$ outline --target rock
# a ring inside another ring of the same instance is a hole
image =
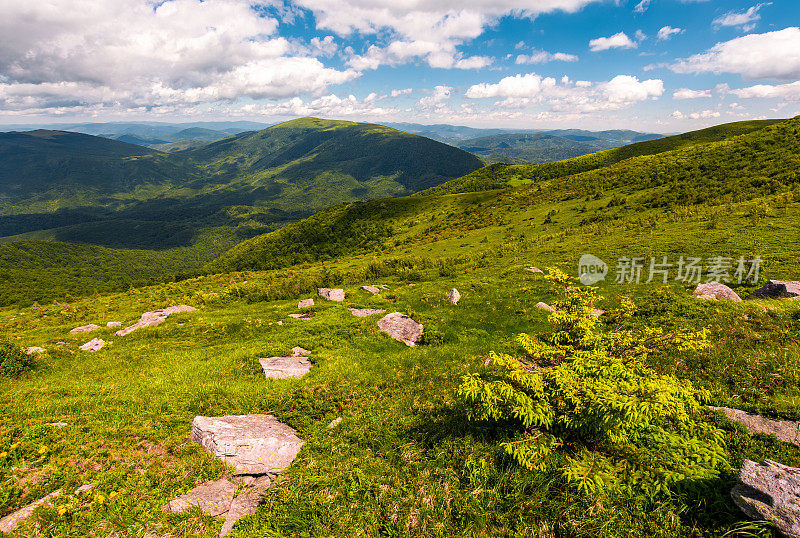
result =
[[[448,294],[447,297],[451,305],[457,305],[461,297],[461,296],[457,289],[453,288]]]
[[[376,287],[372,286],[361,286],[360,290],[361,289],[364,290],[374,295],[376,295],[380,293],[380,289]]]
[[[731,490],[731,496],[735,504],[750,518],[769,521],[785,536],[793,538],[800,538],[800,469],[786,466],[770,460],[759,463],[749,460],[745,460],[739,472],[739,483]]]
[[[67,342],[63,341],[59,341],[58,340],[57,345],[67,345]]]
[[[555,312],[556,310],[555,308],[543,302],[538,302],[534,307],[539,308],[545,310],[549,312]]]
[[[703,294],[695,296],[700,299],[715,300],[716,302],[717,298],[715,295],[706,294]]]
[[[152,326],[156,326],[164,322],[168,316],[175,313],[196,311],[196,308],[186,305],[178,305],[142,314],[138,322],[115,333],[118,336],[124,336],[138,329]]]
[[[388,286],[384,285],[380,285],[379,288],[383,290],[387,290],[389,289]]]
[[[304,357],[298,355],[289,357],[280,357],[258,358],[266,378],[279,379],[298,378],[302,377],[310,371],[311,367],[311,363]]]
[[[769,418],[739,410],[730,408],[709,406],[709,409],[722,412],[731,420],[743,424],[751,435],[756,433],[773,434],[781,440],[785,442],[800,446],[800,423],[792,421]]]
[[[322,297],[327,300],[340,302],[345,299],[345,293],[343,289],[318,288],[318,294]]]
[[[48,425],[59,428],[62,428],[68,426],[68,423],[64,422],[56,422],[52,423],[48,423]]]
[[[78,496],[83,494],[91,490],[95,487],[95,484],[84,484],[76,489],[74,493],[74,495]]]
[[[409,317],[398,312],[394,312],[385,316],[377,322],[379,329],[398,341],[404,343],[408,346],[413,347],[418,342],[422,335],[424,327]]]
[[[289,314],[289,317],[291,317],[295,319],[300,319],[307,320],[311,319],[311,318],[310,314],[306,313],[300,313],[302,314],[294,313],[293,314]],[[282,324],[282,321],[277,323]]]
[[[594,309],[591,314],[593,317],[598,318],[605,314],[606,312],[605,310],[601,309]]]
[[[105,341],[101,339],[96,338],[80,346],[80,350],[94,352],[98,351],[111,342],[105,342]]]
[[[532,267],[527,267],[526,270],[533,273],[543,273],[543,271],[537,267],[531,266]]]
[[[234,483],[225,478],[214,481],[202,482],[189,492],[170,501],[162,507],[163,511],[177,513],[186,512],[197,505],[205,515],[218,516],[228,511],[234,498],[237,487]]]
[[[122,323],[117,321],[111,321],[107,323],[107,327],[111,328],[118,327],[122,325]]]
[[[292,348],[292,355],[295,356],[310,356],[312,352],[301,347],[297,346],[297,347]]]
[[[240,518],[253,513],[257,510],[260,505],[267,490],[272,484],[271,479],[267,476],[263,476],[256,479],[248,491],[242,493],[235,498],[231,504],[222,528],[219,533],[219,537],[227,536],[232,531],[235,524]]]
[[[22,508],[0,519],[0,532],[5,533],[12,533],[24,520],[28,519],[37,508],[45,503],[49,504],[50,500],[60,494],[60,490],[56,490],[49,494],[43,498],[33,502]]]
[[[286,469],[296,457],[305,442],[298,438],[294,429],[278,421],[273,415],[247,415],[212,417],[196,416],[192,425],[191,438],[200,444],[205,451],[233,466],[239,474],[263,474],[280,472]]]
[[[796,281],[788,281],[770,280],[765,285],[748,296],[747,299],[761,299],[784,298],[789,298],[800,297],[800,282]]]
[[[712,296],[719,300],[728,300],[736,302],[741,302],[742,299],[730,288],[724,284],[717,282],[708,282],[706,283],[698,284],[692,295],[702,298],[705,296]]]
[[[102,328],[98,325],[94,324],[89,324],[84,326],[76,327],[69,331],[69,334],[76,334],[95,331]]]
[[[30,346],[32,347],[28,347],[25,351],[27,355],[45,353],[46,349],[41,347],[35,346]]]
[[[298,302],[298,309],[301,309],[310,307],[314,305],[314,301],[313,297],[308,299],[302,300]]]
[[[283,324],[283,322],[282,321],[278,321],[277,324],[278,325],[282,326]]]
[[[360,317],[365,317],[376,314],[383,313],[386,311],[383,309],[358,309],[350,308],[351,313],[355,316]]]
[[[342,417],[338,417],[332,421],[327,425],[327,429],[333,429],[337,427],[342,421]]]

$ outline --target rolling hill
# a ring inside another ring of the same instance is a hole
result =
[[[619,146],[626,142],[609,141],[589,136],[575,135],[571,137],[563,137],[550,134],[528,133],[516,133],[514,134],[501,134],[465,140],[458,143],[458,147],[477,155],[489,162],[520,163],[537,163],[563,160]]]

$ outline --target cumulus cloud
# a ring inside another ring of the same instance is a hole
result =
[[[800,79],[800,27],[790,27],[782,30],[758,34],[751,34],[717,44],[706,52],[680,60],[669,67],[673,72],[685,74],[711,72],[716,74],[725,73],[739,74],[746,79],[762,79],[795,80]]]
[[[651,0],[641,0],[641,2],[640,2],[635,6],[634,11],[638,13],[644,13],[649,7],[650,2],[651,4]]]
[[[731,11],[715,19],[712,23],[717,26],[726,26],[739,27],[744,31],[750,31],[754,29],[761,17],[758,12],[763,7],[771,5],[771,1],[767,3],[760,3],[750,8],[743,12],[739,12]]]
[[[515,63],[519,65],[524,64],[538,64],[556,61],[573,62],[578,61],[578,56],[561,52],[552,53],[544,51],[540,51],[534,50],[530,55],[521,54],[516,57]]]
[[[695,120],[702,119],[708,119],[717,118],[721,116],[720,112],[708,109],[698,112],[694,112],[687,114],[685,114],[678,110],[676,110],[670,115],[676,119],[686,119],[686,118]]]
[[[671,39],[674,35],[678,35],[684,33],[684,30],[679,28],[674,28],[670,26],[664,26],[658,31],[657,36],[657,40],[667,40]]]
[[[358,72],[329,68],[276,34],[277,20],[263,14],[264,0],[168,0],[157,4],[135,0],[83,0],[79,9],[63,0],[32,2],[14,2],[4,7],[0,28],[0,106],[7,109],[90,106],[100,104],[117,107],[164,106],[241,98],[280,98],[305,94],[323,94],[329,86],[353,80]],[[310,43],[324,53],[334,46],[332,38]]]
[[[796,102],[800,101],[800,81],[777,85],[757,85],[741,89],[731,90],[728,92],[740,98],[779,98],[787,101]]]
[[[591,40],[589,44],[590,50],[595,52],[602,51],[614,48],[624,48],[628,49],[637,47],[636,43],[631,40],[624,32],[620,32],[609,37],[602,37]]]
[[[678,90],[673,93],[673,98],[680,100],[690,99],[705,98],[711,98],[711,90],[694,90],[683,88]]]
[[[506,77],[494,84],[484,83],[471,86],[464,95],[468,98],[474,99],[485,98],[503,98],[497,105],[508,108],[523,108],[539,104],[546,106],[552,111],[582,113],[625,109],[645,100],[659,98],[664,92],[663,81],[656,79],[641,81],[636,77],[627,75],[619,75],[608,81],[597,83],[585,81],[570,82],[565,76],[560,83],[551,77],[543,77],[534,73]]]
[[[414,90],[411,88],[406,88],[404,89],[395,89],[390,92],[391,97],[398,97],[398,96],[411,94]]]
[[[343,117],[383,117],[397,113],[397,109],[377,107],[373,104],[377,97],[373,94],[361,101],[353,95],[341,98],[333,94],[329,94],[309,101],[296,97],[280,102],[272,104],[248,104],[231,111],[239,115],[252,114],[280,117],[305,116],[314,116],[338,118]]]
[[[503,16],[512,14],[530,17],[554,11],[574,12],[591,3],[603,0],[441,0],[434,2],[423,2],[419,0],[295,0],[297,4],[313,12],[318,28],[332,31],[342,36],[349,36],[354,33],[383,35],[388,34],[388,45],[371,47],[367,54],[353,57],[350,64],[355,68],[374,69],[384,64],[395,65],[421,58],[433,67],[480,68],[490,64],[486,57],[463,58],[456,53],[458,46],[481,35],[486,27],[493,24]]]
[[[428,110],[446,107],[445,102],[449,100],[452,94],[454,88],[444,85],[440,85],[435,87],[431,95],[420,99],[417,104],[423,109]]]

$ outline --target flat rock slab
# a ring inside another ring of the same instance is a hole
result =
[[[248,490],[240,494],[232,501],[223,526],[218,535],[220,537],[226,536],[232,532],[235,523],[244,516],[250,514],[255,513],[261,503],[266,492],[272,484],[271,479],[265,475],[257,479]]]
[[[57,496],[60,494],[60,490],[56,490],[43,498],[33,502],[22,508],[0,519],[0,532],[5,533],[11,533],[25,520],[29,518],[38,507],[49,502],[52,498]]]
[[[377,322],[379,329],[398,341],[406,344],[407,346],[414,347],[423,334],[424,326],[418,323],[409,317],[398,312],[386,315]]]
[[[312,352],[299,346],[295,346],[297,347],[292,348],[292,355],[295,356],[310,356]]]
[[[534,306],[537,308],[544,310],[548,312],[555,312],[556,310],[555,308],[543,302],[539,302]]]
[[[212,516],[220,516],[228,511],[236,493],[237,486],[226,478],[213,481],[203,482],[186,494],[177,497],[162,507],[164,511],[176,513],[185,512],[194,507],[199,507],[204,514]]]
[[[27,355],[45,353],[46,349],[42,347],[36,346],[30,346],[32,347],[28,347],[25,351]]]
[[[156,326],[164,322],[168,316],[175,313],[196,311],[196,308],[186,305],[178,305],[142,314],[139,321],[134,324],[116,332],[115,335],[120,336],[124,336],[138,329],[146,327]]]
[[[83,325],[85,326],[76,327],[69,331],[69,334],[77,334],[81,333],[90,332],[101,329],[100,325],[93,324]]]
[[[745,460],[739,474],[739,483],[731,491],[732,501],[748,516],[757,520],[765,520],[773,523],[782,535],[794,538],[800,538],[800,469],[786,466],[770,460],[765,460],[761,463]]]
[[[305,357],[298,355],[287,357],[280,357],[258,358],[266,378],[270,379],[279,379],[300,378],[307,374],[310,370],[312,365]]]
[[[340,302],[345,299],[345,293],[343,289],[318,288],[318,294],[322,297],[327,300]]]
[[[307,308],[315,305],[314,300],[315,299],[312,298],[308,299],[302,300],[298,302],[298,309],[300,309]]]
[[[105,341],[101,339],[95,338],[84,344],[80,346],[80,349],[84,351],[94,352],[98,351],[110,343]]]
[[[537,267],[531,266],[532,267],[526,267],[525,270],[533,273],[543,273],[543,271]]]
[[[787,298],[800,297],[800,281],[788,281],[770,280],[765,285],[748,296],[747,299],[758,299]]]
[[[693,295],[699,298],[721,300],[729,300],[735,302],[741,302],[742,300],[736,292],[724,284],[717,282],[710,282],[706,283],[698,284],[696,288],[693,292]]]
[[[360,317],[366,317],[372,315],[383,313],[386,311],[383,309],[358,309],[350,308],[351,313],[355,316]]]
[[[112,328],[121,326],[123,324],[120,322],[115,321],[111,321],[107,323],[107,327]]]
[[[748,413],[744,411],[730,408],[709,406],[710,410],[721,411],[731,420],[745,425],[748,431],[751,435],[756,433],[773,434],[781,440],[785,442],[800,446],[800,423],[792,421],[768,418],[760,415]]]
[[[311,318],[310,314],[306,313],[293,313],[288,315],[291,317],[295,319],[300,319],[307,320],[311,319]]]
[[[212,417],[196,416],[192,425],[191,438],[200,444],[205,451],[221,459],[232,466],[241,474],[253,474],[257,475],[281,472],[287,468],[296,457],[305,442],[298,438],[294,429],[280,422],[273,415],[247,415]]]
[[[361,289],[375,295],[379,294],[381,290],[379,288],[372,286],[361,286],[360,290]]]

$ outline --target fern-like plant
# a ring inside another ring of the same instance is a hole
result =
[[[708,345],[706,332],[666,333],[656,328],[625,329],[635,308],[632,302],[624,298],[612,328],[606,328],[594,314],[598,298],[595,288],[580,286],[562,272],[554,269],[546,277],[560,289],[561,297],[549,319],[553,326],[552,332],[536,337],[520,334],[518,340],[528,355],[522,359],[492,352],[492,368],[484,375],[464,375],[458,394],[467,404],[471,420],[494,421],[516,425],[512,439],[502,444],[506,452],[527,469],[538,471],[559,468],[568,482],[588,494],[644,494],[650,498],[667,492],[680,482],[713,478],[728,465],[721,431],[697,418],[708,393],[694,388],[690,382],[656,372],[646,365],[647,355],[657,349],[698,350]]]

